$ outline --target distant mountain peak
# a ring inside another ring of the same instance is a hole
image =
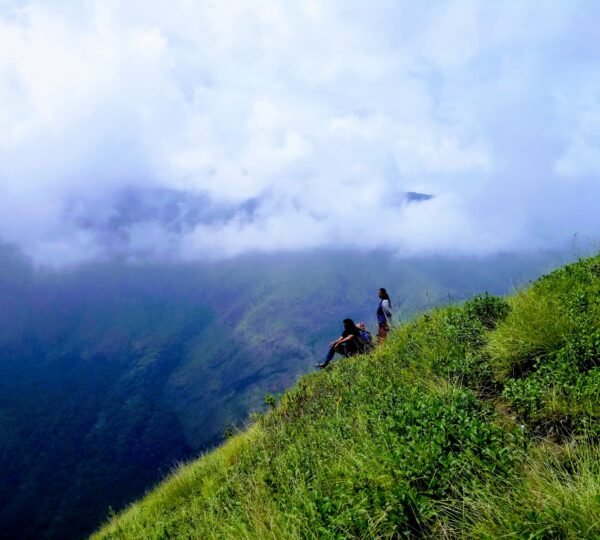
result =
[[[434,196],[434,195],[415,192],[410,191],[405,193],[406,199],[409,202],[421,202],[429,200],[435,197]]]

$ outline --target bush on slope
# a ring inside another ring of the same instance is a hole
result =
[[[490,337],[488,351],[491,355],[497,377],[505,380],[503,396],[508,400],[520,419],[541,433],[562,436],[598,436],[600,413],[600,257],[595,257],[565,267],[543,277],[529,289],[511,299],[512,312]],[[534,313],[540,305],[546,305],[548,309]]]
[[[183,468],[146,498],[109,522],[97,537],[110,538],[388,538],[419,536],[458,537],[548,537],[558,533],[565,537],[593,537],[600,534],[594,515],[600,515],[598,467],[593,467],[597,449],[588,437],[597,433],[596,340],[598,318],[598,261],[598,257],[555,272],[508,302],[485,295],[458,307],[441,308],[395,331],[373,354],[340,361],[325,372],[307,375],[247,431],[230,439],[222,448]],[[556,410],[556,401],[546,397],[545,388],[562,398],[562,419],[567,418],[560,442],[574,449],[557,452],[535,440],[541,421]],[[568,357],[577,379],[561,386],[565,372],[553,363]],[[510,421],[514,414],[523,425],[522,430]],[[576,516],[575,505],[583,505],[586,510]],[[553,307],[549,314],[540,305]],[[542,318],[550,319],[550,331]]]

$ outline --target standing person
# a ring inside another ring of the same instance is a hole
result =
[[[378,340],[381,344],[386,339],[389,329],[392,317],[391,305],[391,301],[385,288],[380,288],[378,292],[378,296],[380,299],[379,305],[377,310],[378,330]]]
[[[346,357],[353,356],[359,352],[360,341],[360,330],[355,324],[352,319],[344,319],[343,322],[344,330],[340,337],[329,344],[330,347],[324,363],[316,364],[316,367],[325,368],[333,358],[336,352]]]

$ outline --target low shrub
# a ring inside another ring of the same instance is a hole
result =
[[[600,257],[594,257],[562,268],[541,278],[527,290],[519,293],[510,299],[511,310],[507,317],[490,335],[486,349],[491,357],[496,377],[500,380],[527,375],[530,370],[544,362],[550,354],[558,351],[581,336],[581,327],[585,328],[588,334],[593,335],[600,327],[600,276],[598,272]]]
[[[448,376],[475,390],[480,394],[491,395],[499,393],[499,388],[494,380],[490,357],[485,349],[490,330],[507,317],[510,308],[506,300],[486,294],[477,297],[467,302],[461,307],[452,307],[441,310],[438,315],[438,324],[435,332],[437,339],[442,341],[440,347],[442,353],[437,355],[432,364],[434,371],[439,374]]]

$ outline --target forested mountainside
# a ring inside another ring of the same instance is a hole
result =
[[[222,442],[223,433],[243,424],[252,411],[262,411],[264,394],[282,392],[322,358],[328,340],[339,333],[341,318],[373,321],[377,287],[386,286],[391,291],[394,307],[406,317],[434,305],[467,298],[484,289],[499,295],[562,262],[559,254],[448,259],[398,259],[384,253],[318,252],[314,253],[247,257],[207,264],[169,265],[96,264],[69,271],[36,270],[15,250],[5,246],[0,251],[0,465],[5,472],[0,481],[0,535],[12,538],[77,538],[90,532],[109,512],[140,496],[179,462]]]
[[[270,412],[256,417],[253,424],[204,457],[181,468],[144,499],[110,520],[94,539],[199,538],[270,538],[285,539],[437,537],[442,538],[600,538],[600,256],[555,271],[508,299],[483,294],[461,305],[435,309],[396,329],[373,353],[340,360],[323,371],[305,376],[281,397]]]

